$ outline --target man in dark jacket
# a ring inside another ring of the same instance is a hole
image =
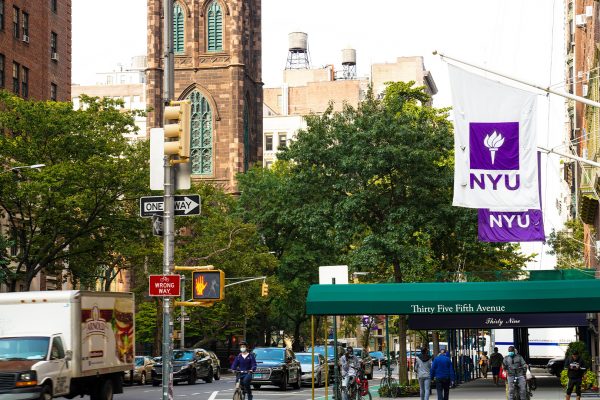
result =
[[[253,397],[251,389],[252,371],[255,371],[257,366],[255,356],[248,351],[247,343],[243,340],[240,344],[240,353],[234,360],[231,369],[235,371],[240,371],[240,377],[241,383],[244,388],[244,390],[247,394],[247,399],[252,400]]]
[[[570,400],[573,389],[575,387],[577,398],[577,400],[580,400],[581,396],[581,386],[583,377],[586,371],[586,367],[584,362],[579,355],[578,351],[573,351],[570,357],[567,358],[565,362],[565,368],[569,371],[567,372],[568,380],[568,385],[566,395],[566,400]]]
[[[430,376],[432,380],[435,379],[437,396],[438,400],[449,400],[449,389],[455,380],[455,374],[450,355],[444,350],[442,350],[439,356],[434,359],[431,368]]]
[[[523,357],[517,353],[513,345],[508,347],[508,354],[503,361],[503,366],[507,373],[508,396],[509,400],[514,398],[514,382],[517,381],[520,395],[520,399],[526,399],[527,393],[526,379],[527,365]]]

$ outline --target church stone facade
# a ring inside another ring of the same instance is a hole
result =
[[[191,150],[192,175],[194,180],[207,180],[225,188],[228,192],[236,192],[235,175],[262,161],[262,88],[261,65],[261,0],[174,0],[175,100],[189,99],[192,103]],[[148,0],[148,48],[147,93],[148,105],[152,111],[148,115],[148,128],[162,126],[163,40],[162,0]]]

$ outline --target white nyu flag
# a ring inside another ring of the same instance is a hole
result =
[[[468,72],[453,65],[449,65],[454,114],[455,138],[455,168],[453,205],[463,207],[514,211],[539,208],[539,199],[536,150],[536,113],[537,95],[532,93],[510,87]]]

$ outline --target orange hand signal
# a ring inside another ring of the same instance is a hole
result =
[[[203,275],[200,275],[200,276],[196,278],[195,283],[196,295],[201,296],[202,296],[204,291],[208,285],[208,284],[205,280]]]

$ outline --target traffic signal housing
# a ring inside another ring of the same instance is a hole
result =
[[[170,156],[179,156],[180,161],[187,162],[190,156],[190,148],[191,144],[190,140],[191,120],[191,103],[188,100],[184,101],[174,101],[164,108],[164,135],[165,139],[164,146],[164,154]]]
[[[206,270],[202,271],[194,271],[192,274],[192,285],[193,299],[200,301],[220,301],[224,299],[225,274],[220,270]]]
[[[268,284],[265,282],[263,282],[261,286],[261,296],[264,297],[268,296]]]

